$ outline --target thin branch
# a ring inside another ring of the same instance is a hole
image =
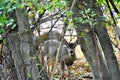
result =
[[[109,0],[116,13],[119,14],[120,13],[113,1],[114,0]]]
[[[70,12],[71,11],[73,10],[76,3],[76,0],[73,0],[72,4],[70,8]]]
[[[120,51],[120,47],[119,49],[118,45],[116,45],[111,39],[111,43]]]
[[[61,15],[59,14],[63,11],[58,11],[58,12],[52,15],[40,20],[41,21],[36,22],[40,24],[48,21],[53,20],[62,16],[56,17],[54,16]]]
[[[112,12],[110,6],[109,2],[110,1],[106,0],[106,2],[108,6],[110,14],[112,18],[115,25],[116,27],[117,25]]]
[[[41,71],[44,71],[45,67],[47,64],[46,62],[38,74],[34,80],[36,80],[41,76],[39,75],[43,72]]]
[[[53,76],[57,67],[58,62],[59,58],[58,60],[60,52],[62,45],[64,41],[64,37],[66,32],[66,29],[64,29],[63,32],[63,36],[60,42],[59,41],[59,45],[57,51],[56,59],[52,73],[50,79],[52,80],[53,78]],[[66,26],[66,23],[65,24]]]
[[[49,31],[49,34],[52,30],[52,29],[59,20],[61,17],[58,17],[58,18],[51,27]]]

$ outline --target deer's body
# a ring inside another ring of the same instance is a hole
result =
[[[57,54],[60,41],[57,39],[50,39],[45,41],[44,42],[42,46],[41,45],[41,49],[42,57],[43,57],[47,56],[47,60],[48,61],[44,60],[45,61],[43,62],[48,64],[48,72],[50,76],[54,66],[54,64],[56,60],[56,56]],[[69,67],[70,66],[73,64],[76,59],[75,50],[74,51],[75,45],[74,43],[68,43],[68,41],[66,45],[63,41],[62,47],[61,45],[60,51],[58,57],[58,62],[60,63],[60,67],[61,71],[60,69],[62,77],[60,78],[63,80],[64,70],[65,72],[65,66]],[[52,68],[50,71],[50,64]]]

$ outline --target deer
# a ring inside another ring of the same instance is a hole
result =
[[[58,47],[60,42],[60,40],[56,38],[55,39],[55,35],[54,37],[54,38],[52,38],[48,39],[43,42],[41,47],[40,52],[41,53],[40,58],[39,57],[41,63],[45,63],[49,64],[46,66],[48,67],[47,71],[50,77],[51,75],[51,73],[53,70],[56,59],[56,56],[58,51]],[[67,66],[68,72],[68,80],[70,80],[70,66],[73,65],[73,64],[76,59],[75,50],[75,48],[77,44],[75,41],[74,43],[68,42],[65,40],[63,40],[63,44],[61,46],[60,51],[58,57],[58,61],[60,64],[61,79],[61,80],[65,80],[64,79],[65,66]],[[56,33],[51,35],[54,35],[57,33],[57,36],[56,37],[58,37],[58,34],[61,36],[61,34],[60,34],[56,32],[53,31],[53,33]],[[46,55],[47,59],[47,60],[44,59]],[[44,35],[47,33],[43,34]],[[50,68],[51,65],[51,70]]]

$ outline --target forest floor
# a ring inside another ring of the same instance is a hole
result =
[[[84,60],[82,60],[78,58],[72,66],[71,65],[70,72],[70,79],[73,80],[92,80],[92,75],[91,71],[89,67],[89,64]],[[60,69],[58,65],[57,69],[58,69],[55,74],[54,76],[54,80],[60,80],[60,70],[59,72]],[[66,77],[68,77],[68,73],[66,72],[64,75],[64,77],[68,78]],[[66,80],[66,79],[65,78],[65,80]]]
[[[76,52],[77,59],[74,63],[70,68],[70,79],[73,80],[92,80],[92,73],[89,67],[89,65],[86,60],[82,52],[81,51],[80,46],[77,46],[75,50]],[[54,76],[54,80],[60,80],[60,70],[59,72],[60,68],[58,65],[57,70]],[[66,70],[66,73],[63,75],[66,77],[68,77],[68,74]],[[67,80],[66,78],[65,80]]]
[[[77,59],[71,67],[70,72],[71,72],[70,75],[71,75],[70,78],[72,80],[93,80],[92,77],[93,77],[92,74],[91,69],[90,71],[89,65],[86,60],[82,52],[81,51],[80,46],[76,46],[78,47],[74,50],[76,50]],[[54,80],[60,80],[60,70],[59,72],[60,68],[59,65],[57,69],[57,70],[54,76]],[[119,64],[119,69],[120,67],[120,52],[116,52],[115,54]],[[68,77],[68,76],[67,72],[66,74],[63,75],[67,77]],[[65,80],[67,80],[66,78]]]

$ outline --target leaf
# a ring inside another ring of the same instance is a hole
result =
[[[19,7],[19,4],[16,4],[12,6],[12,9],[15,9]]]
[[[27,73],[27,75],[30,79],[32,77],[31,73]]]
[[[14,22],[14,19],[12,18],[11,17],[10,22]]]
[[[87,63],[83,65],[86,67],[89,67],[89,64]]]
[[[78,26],[74,26],[76,25],[72,26],[74,28],[78,28]]]
[[[5,30],[4,28],[3,28],[1,29],[0,30],[0,34],[6,31]]]
[[[19,8],[24,9],[26,4],[25,5],[24,3],[20,5]]]
[[[9,13],[13,12],[15,10],[11,8],[10,8],[6,11]]]
[[[66,11],[65,14],[68,18],[69,17],[74,14],[73,13],[72,11]]]
[[[84,20],[83,19],[81,23],[84,24],[87,22]]]
[[[69,25],[73,25],[73,20],[71,19],[69,19],[68,22]]]
[[[45,6],[46,11],[47,10],[50,10],[51,6],[52,8],[52,3],[49,4],[48,2]]]
[[[40,6],[40,8],[38,10],[40,14],[43,14],[45,10],[45,7],[44,6]]]
[[[90,23],[90,20],[86,19],[85,21],[84,19],[84,23]]]
[[[80,37],[84,37],[85,35],[85,33],[84,32],[80,32]]]
[[[0,26],[3,27],[4,25],[4,23],[0,22]]]
[[[89,29],[84,29],[85,32],[89,32]]]
[[[0,16],[1,16],[3,12],[1,10],[0,12]]]
[[[6,15],[4,13],[2,16],[3,20],[6,20]]]
[[[58,2],[58,0],[53,0],[53,2]]]
[[[97,22],[93,22],[93,26],[96,26],[97,24]]]
[[[32,13],[28,15],[28,17],[29,19],[33,19],[34,17],[34,13]]]
[[[5,0],[6,3],[10,2],[8,1],[10,0]]]
[[[16,24],[13,24],[11,28],[12,29],[14,29],[16,26]]]
[[[87,14],[90,13],[91,9],[89,7],[86,11]]]
[[[7,40],[6,42],[6,39],[3,39],[3,44],[6,44]]]
[[[93,17],[97,15],[94,13],[91,14],[92,18]]]
[[[120,13],[118,13],[117,18],[120,19]]]
[[[6,20],[4,22],[6,26],[9,26],[10,21]]]

